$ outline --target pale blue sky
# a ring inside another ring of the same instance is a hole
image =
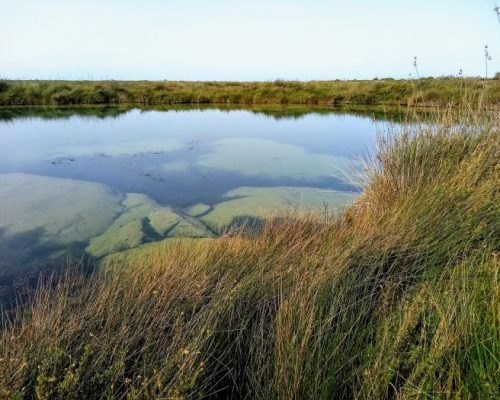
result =
[[[413,57],[418,55],[420,75],[433,76],[457,74],[461,67],[466,75],[484,75],[484,45],[488,43],[492,59],[489,72],[500,71],[500,24],[493,13],[494,0],[399,0],[328,0],[251,0],[247,1],[211,0],[162,1],[158,0],[0,0],[0,77],[10,78],[222,80],[318,79],[392,77],[406,77],[413,73]]]

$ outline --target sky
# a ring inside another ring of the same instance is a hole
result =
[[[484,45],[488,45],[492,59],[488,67],[490,76],[500,69],[500,23],[494,12],[495,0],[370,0],[189,0],[175,1],[163,0],[0,0],[0,77],[14,79],[245,80],[288,80],[402,78],[416,75],[412,60],[417,56],[419,76],[457,75],[461,68],[466,76],[485,76]]]

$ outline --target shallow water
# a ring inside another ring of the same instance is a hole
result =
[[[240,223],[247,218],[261,219],[280,209],[335,209],[354,199],[359,191],[352,178],[358,166],[356,158],[374,144],[377,128],[384,124],[366,116],[323,110],[300,111],[283,109],[268,111],[203,109],[173,110],[103,109],[31,109],[0,109],[0,279],[16,275],[18,271],[46,264],[48,260],[56,260],[69,250],[75,255],[86,253],[98,257],[153,241],[175,236],[199,237],[216,235],[220,229]]]

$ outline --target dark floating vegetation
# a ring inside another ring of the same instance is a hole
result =
[[[500,132],[498,111],[485,114],[455,109],[438,116],[432,124],[402,124],[381,138],[376,161],[367,167],[365,191],[339,215],[298,218],[292,214],[268,221],[249,220],[252,234],[247,234],[245,221],[235,221],[235,230],[220,238],[172,239],[108,256],[92,277],[69,269],[62,278],[42,281],[25,302],[18,305],[4,325],[0,339],[0,397],[12,399],[123,398],[131,399],[238,398],[277,399],[391,399],[432,398],[491,399],[500,397],[498,381],[500,366],[499,262],[500,242]],[[152,240],[153,213],[142,221]],[[193,215],[203,212],[203,208],[191,210]]]
[[[445,77],[447,78],[422,78],[413,80],[376,79],[372,80],[330,81],[311,81],[307,82],[291,81],[247,82],[195,82],[173,81],[35,81],[0,81],[0,105],[49,105],[132,104],[151,105],[174,104],[239,104],[243,105],[260,104],[345,105],[437,106],[456,105],[461,103],[463,98],[468,98],[486,105],[500,105],[500,80],[495,79],[489,80],[473,78]]]

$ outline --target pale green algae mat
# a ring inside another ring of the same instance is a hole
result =
[[[48,251],[47,257],[59,256],[64,249],[88,244],[84,249],[90,254],[98,257],[111,253],[135,247],[143,243],[168,237],[209,237],[214,235],[201,222],[187,215],[183,216],[168,207],[162,207],[146,195],[129,193],[124,196],[119,194],[102,184],[68,179],[14,173],[12,174],[0,174],[0,201],[3,211],[0,215],[0,247],[7,247],[2,256],[3,262],[17,262],[22,256],[13,250],[18,247],[19,252],[26,250],[25,246],[15,246],[26,238],[32,241],[36,238],[36,247]]]
[[[135,247],[145,242],[158,240],[167,237],[208,237],[213,235],[203,224],[188,216],[183,216],[176,212],[172,208],[159,206],[155,201],[145,195],[139,194],[127,194],[122,204],[124,209],[117,219],[107,228],[105,232],[91,240],[89,245],[86,249],[91,255],[100,256]]]
[[[0,174],[0,202],[2,209],[0,216],[0,229],[3,238],[11,238],[32,232],[38,232],[39,243],[67,245],[76,242],[87,241],[104,231],[112,222],[120,211],[121,196],[102,184],[58,178],[13,173],[11,174]]]
[[[356,197],[354,194],[324,189],[313,188],[283,187],[257,188],[253,187],[240,187],[229,192],[224,196],[227,200],[217,204],[212,211],[201,217],[204,221],[213,226],[222,226],[230,224],[235,218],[244,216],[265,218],[272,216],[278,210],[285,211],[289,210],[306,212],[326,209],[332,211],[344,205]]]
[[[262,220],[273,216],[280,211],[284,212],[292,210],[294,215],[326,209],[331,212],[344,206],[356,198],[356,194],[314,188],[280,187],[263,188],[247,187],[242,187],[230,191],[223,197],[227,200],[217,204],[213,207],[199,203],[182,211],[187,215],[197,217],[215,230],[219,229],[237,222],[244,226],[247,220],[250,228],[255,218]],[[135,246],[123,251],[109,253],[108,261],[115,261],[114,265],[118,265],[117,261],[131,260],[135,257],[141,257],[147,254],[155,255],[162,251],[168,251],[171,242],[167,239],[163,241]],[[205,237],[196,239],[210,241],[210,230]],[[189,234],[190,240],[195,237]],[[186,235],[179,235],[179,237],[186,237]]]
[[[55,266],[64,264],[65,257],[69,255],[80,257],[90,239],[104,232],[120,213],[122,196],[102,184],[66,179],[13,173],[0,175],[0,299],[6,285],[23,271],[28,272],[35,271],[39,268],[46,269],[51,263]]]
[[[121,194],[102,184],[68,179],[14,173],[0,175],[0,202],[4,211],[0,213],[0,248],[5,247],[2,258],[4,263],[16,263],[23,259],[23,238],[36,239],[36,248],[45,250],[47,257],[61,256],[67,248],[84,248],[87,253],[97,257],[137,247],[146,243],[173,237],[201,238],[213,237],[218,230],[229,225],[239,218],[255,217],[264,218],[271,216],[275,210],[316,210],[326,207],[332,210],[352,200],[356,195],[347,193],[314,188],[280,187],[263,188],[255,187],[242,187],[230,191],[223,197],[223,201],[212,207],[205,204],[197,204],[182,210],[162,206],[146,195],[133,193]]]

